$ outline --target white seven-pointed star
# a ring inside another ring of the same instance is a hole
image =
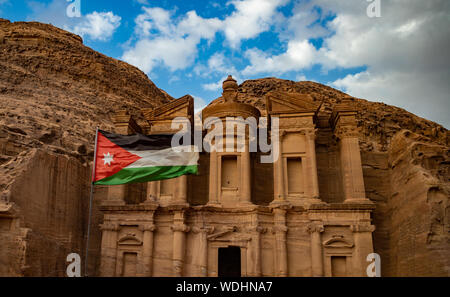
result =
[[[109,152],[106,154],[102,154],[104,155],[103,162],[104,160],[104,165],[109,164],[107,165],[111,165],[111,161],[112,162],[114,161],[113,157],[115,156],[113,154],[112,156]]]

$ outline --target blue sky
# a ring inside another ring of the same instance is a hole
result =
[[[220,95],[220,82],[230,73],[239,81],[272,76],[293,80],[312,80],[340,89],[354,96],[398,106],[449,127],[450,91],[449,83],[450,55],[447,49],[450,44],[450,5],[448,0],[348,0],[344,1],[322,0],[288,0],[172,1],[132,0],[128,1],[110,0],[0,0],[0,17],[15,21],[38,21],[52,24],[82,36],[86,45],[106,55],[129,62],[143,70],[156,85],[175,97],[191,94],[196,98],[197,110]],[[81,17],[69,17],[65,9],[75,1],[80,1]],[[367,14],[368,8],[372,14],[379,13],[377,18]]]

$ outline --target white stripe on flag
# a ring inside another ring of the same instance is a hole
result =
[[[154,167],[159,166],[181,166],[198,165],[199,153],[194,151],[194,146],[191,147],[189,152],[182,152],[176,151],[171,148],[160,150],[138,151],[128,151],[142,158],[124,168]]]

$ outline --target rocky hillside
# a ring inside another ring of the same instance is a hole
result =
[[[33,22],[10,22],[0,18],[0,218],[7,217],[20,221],[17,225],[24,229],[15,229],[8,233],[3,233],[0,227],[0,275],[64,275],[65,256],[72,250],[82,253],[86,224],[86,212],[89,195],[89,162],[92,158],[95,127],[99,126],[103,129],[112,130],[111,112],[124,107],[139,117],[138,108],[151,108],[174,99],[154,85],[143,72],[128,64],[103,55],[83,45],[81,37],[49,25]],[[4,261],[11,261],[10,271],[2,271],[8,267]],[[15,242],[22,242],[23,249],[18,249]],[[16,210],[9,210],[12,204]],[[8,241],[13,245],[8,248]]]
[[[72,252],[84,253],[89,192],[90,163],[95,126],[108,130],[113,129],[110,117],[113,111],[124,107],[139,118],[138,109],[154,107],[174,99],[159,89],[138,69],[125,63],[105,56],[83,45],[80,37],[52,26],[38,23],[12,22],[0,19],[0,275],[64,276],[66,256]],[[366,194],[377,206],[373,219],[377,229],[374,234],[375,251],[382,256],[382,275],[450,275],[450,249],[448,245],[450,177],[449,132],[440,125],[416,116],[399,108],[356,98],[351,98],[359,114],[360,139]],[[272,78],[246,81],[239,86],[238,100],[253,104],[265,113],[264,95],[273,90],[285,92],[310,94],[314,100],[321,103],[318,121],[319,135],[317,142],[320,147],[317,154],[326,154],[334,148],[327,141],[332,138],[328,123],[333,105],[349,95],[315,82],[295,82]],[[94,208],[94,214],[90,271],[94,275],[99,257],[101,216]],[[327,177],[327,164],[319,164],[319,178]],[[97,187],[95,197],[105,196],[105,189]],[[94,206],[99,203],[100,198],[96,198]],[[211,104],[221,102],[220,97]]]
[[[359,112],[358,119],[363,138],[362,140],[367,150],[386,151],[390,140],[399,130],[406,129],[418,134],[428,137],[431,141],[448,146],[450,142],[450,135],[444,127],[431,121],[421,118],[403,109],[385,104],[352,97],[340,91],[325,85],[319,83],[308,81],[303,81],[297,82],[275,78],[265,78],[261,79],[251,80],[244,81],[239,87],[238,92],[238,101],[248,103],[254,105],[265,115],[265,102],[264,95],[271,91],[276,91],[292,93],[310,94],[314,101],[321,103],[320,113],[325,117],[331,113],[333,105],[340,102],[341,98],[350,98]],[[210,104],[216,104],[222,101],[220,97]]]
[[[89,155],[92,149],[93,137],[96,125],[100,124],[105,129],[111,128],[110,115],[114,110],[124,106],[137,113],[138,108],[156,106],[173,99],[154,85],[143,72],[128,64],[105,56],[83,45],[81,37],[49,25],[38,23],[17,22],[13,23],[6,20],[0,20],[0,164],[6,164],[19,154],[31,148],[40,148],[44,150],[73,156],[78,158]],[[5,181],[0,178],[0,190],[5,190]]]

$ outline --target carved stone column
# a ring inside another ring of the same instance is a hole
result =
[[[319,277],[324,276],[323,257],[323,250],[322,245],[321,234],[324,230],[324,227],[322,223],[314,222],[308,225],[308,231],[311,235],[311,259],[312,277]]]
[[[273,208],[274,216],[274,225],[273,230],[275,234],[276,244],[277,259],[278,265],[276,275],[282,277],[288,276],[288,265],[287,244],[287,240],[286,238],[288,229],[286,225],[286,210],[282,208]]]
[[[356,119],[357,112],[353,110],[346,100],[344,103],[338,105],[333,112],[332,121],[334,126],[335,134],[339,139],[341,171],[344,194],[345,203],[371,203],[365,196],[364,182],[360,152]]]
[[[186,235],[185,233],[189,231],[189,227],[184,223],[184,210],[174,211],[174,223],[171,227],[173,234],[173,268],[174,276],[181,277],[183,273],[183,267],[185,252],[185,245]]]
[[[372,232],[375,230],[375,226],[368,224],[356,224],[350,226],[350,230],[353,232],[354,246],[353,262],[354,272],[353,276],[357,276],[362,277],[367,276],[366,269],[369,264],[366,260],[368,255],[373,252]]]
[[[145,203],[155,203],[157,200],[157,192],[158,182],[160,181],[153,181],[147,183],[147,190],[146,199]]]
[[[210,153],[210,163],[209,184],[209,199],[208,204],[215,205],[219,204],[218,199],[218,155],[216,151],[215,150],[211,152]]]
[[[199,262],[197,263],[200,267],[200,274],[199,276],[203,277],[207,277],[208,275],[208,237],[207,239],[208,234],[210,234],[214,231],[214,227],[193,227],[192,230],[195,233],[199,233],[200,235],[200,246],[198,251],[193,251],[199,255]]]
[[[152,272],[153,246],[153,242],[155,226],[153,223],[148,223],[140,226],[140,230],[143,231],[143,253],[142,251],[143,257],[143,272],[144,276],[152,276]]]
[[[258,277],[262,275],[261,249],[261,235],[267,231],[267,228],[259,226],[251,226],[247,231],[252,235],[252,239],[250,243],[252,247],[249,249],[250,255],[248,255],[249,261],[251,265],[248,266],[249,272],[249,276]]]
[[[128,135],[136,132],[140,132],[140,128],[128,113],[126,110],[119,110],[113,115],[112,119],[115,127],[115,132],[124,135]],[[103,204],[110,205],[124,205],[125,201],[124,200],[127,194],[127,185],[115,185],[108,187],[108,196],[107,200],[103,202]]]
[[[180,204],[182,205],[187,204],[187,175],[183,175],[179,177],[175,180],[176,185],[174,201],[171,202],[174,204]]]
[[[340,153],[343,183],[345,202],[366,202],[363,176],[360,153],[359,149],[358,138],[354,137],[341,136],[340,147]]]
[[[244,204],[252,204],[251,199],[251,161],[248,142],[246,141],[245,147],[245,151],[241,153],[241,163],[242,169],[241,171],[242,177],[240,195],[240,202]]]
[[[116,257],[118,232],[119,228],[119,224],[115,222],[105,222],[99,226],[102,231],[101,251],[100,276],[114,277],[116,273]]]
[[[308,152],[307,163],[308,170],[310,181],[310,186],[309,186],[311,193],[309,193],[311,198],[319,199],[319,195],[318,177],[317,168],[316,154],[315,145],[315,141],[316,133],[314,129],[306,130],[305,137],[306,135],[306,143]]]
[[[285,134],[285,132],[284,131],[280,131],[279,136],[279,156],[277,160],[275,161],[273,166],[274,170],[274,199],[272,203],[282,203],[286,201],[286,196],[284,182],[284,168],[283,163],[284,163],[282,155],[282,138]]]

